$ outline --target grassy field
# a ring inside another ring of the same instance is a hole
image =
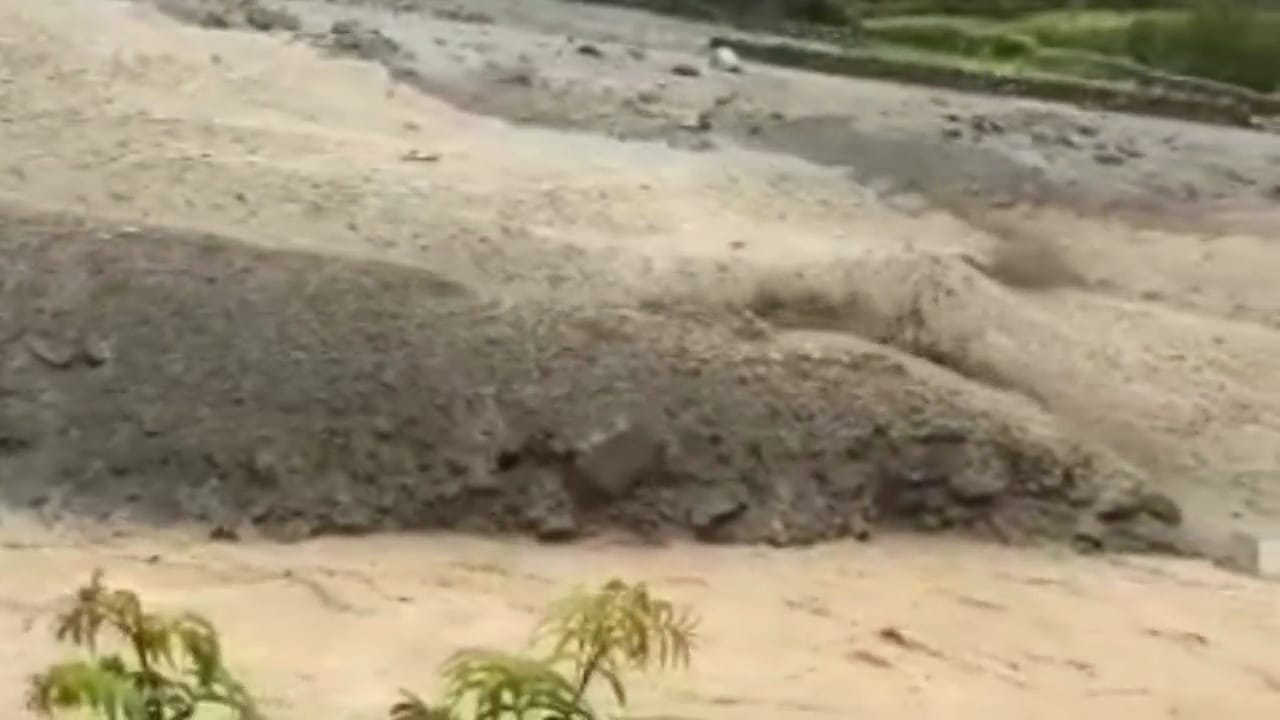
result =
[[[1116,10],[1050,10],[1007,19],[950,15],[910,15],[867,19],[863,24],[863,33],[874,42],[973,60],[981,60],[1088,78],[1160,82],[1163,75],[1174,74],[1234,85],[1262,92],[1274,92],[1280,85],[1280,11],[1254,9],[1238,3],[1213,0],[1188,9]]]

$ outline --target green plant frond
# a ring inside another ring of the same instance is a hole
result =
[[[215,627],[201,616],[190,613],[170,615],[145,612],[139,596],[131,591],[105,588],[101,571],[95,571],[89,583],[78,590],[69,609],[55,623],[55,637],[88,649],[89,660],[57,665],[33,679],[28,701],[37,712],[46,715],[60,708],[84,710],[104,720],[190,720],[202,705],[217,705],[229,710],[233,720],[256,720],[259,716],[249,693],[224,667],[219,639]],[[117,632],[130,656],[98,655],[99,635],[106,626]]]
[[[616,668],[608,663],[603,663],[596,669],[596,673],[605,680],[619,706],[625,707],[627,703],[627,692],[619,674]]]
[[[572,683],[559,673],[547,662],[518,655],[485,650],[463,650],[453,655],[442,667],[442,675],[445,682],[445,704],[456,711],[469,701],[475,704],[473,713],[476,720],[497,720],[501,718],[554,718],[568,720],[588,720],[595,717],[580,697]]]
[[[697,622],[693,615],[677,608],[670,602],[653,597],[643,583],[629,585],[619,580],[611,580],[595,593],[576,591],[564,600],[553,605],[544,621],[535,632],[535,642],[554,639],[553,655],[577,654],[580,666],[591,658],[603,655],[613,657],[639,669],[646,669],[652,664],[661,667],[688,666],[696,634]]]
[[[129,674],[121,671],[123,663],[110,659],[76,661],[55,665],[31,679],[27,700],[29,709],[42,717],[51,717],[58,710],[84,710],[109,720],[144,720],[145,697],[135,685]]]
[[[165,630],[166,640],[163,644],[166,648],[165,658],[173,666],[173,653],[176,648],[190,664],[199,684],[209,686],[217,682],[223,664],[220,642],[214,626],[204,617],[190,613],[183,613],[169,621]]]

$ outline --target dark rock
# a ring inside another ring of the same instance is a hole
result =
[[[1110,488],[1103,493],[1095,503],[1094,514],[1098,519],[1108,522],[1118,522],[1130,519],[1137,515],[1142,509],[1143,496],[1136,488],[1128,487]]]
[[[1102,165],[1111,166],[1116,166],[1121,165],[1126,162],[1126,157],[1114,151],[1106,150],[1100,150],[1094,153],[1093,157],[1096,162]]]
[[[679,63],[671,67],[671,73],[678,76],[687,77],[699,77],[702,73],[701,69],[694,65],[686,63]]]
[[[229,29],[232,25],[231,21],[226,12],[217,10],[210,10],[201,15],[196,23],[202,27],[212,29]]]
[[[76,358],[76,354],[70,345],[48,337],[33,334],[26,337],[26,346],[33,356],[49,366],[59,369],[66,369],[72,366]]]
[[[712,486],[701,489],[690,504],[688,510],[688,521],[695,530],[706,533],[734,520],[743,514],[748,508],[747,502],[736,492],[729,488]]]
[[[872,523],[866,511],[862,510],[851,514],[848,518],[847,531],[849,536],[861,542],[868,542],[872,537]]]
[[[349,35],[354,34],[361,30],[362,26],[359,22],[353,19],[342,19],[334,21],[331,25],[330,30],[331,35]]]
[[[82,344],[81,354],[87,364],[92,367],[99,367],[109,362],[113,356],[111,345],[106,339],[100,338],[86,338]]]
[[[1180,525],[1184,519],[1181,507],[1170,497],[1161,493],[1149,492],[1142,495],[1140,502],[1142,512],[1155,519],[1167,525],[1174,526]]]
[[[952,494],[958,499],[968,502],[983,502],[992,500],[1008,489],[1009,485],[1009,478],[1003,474],[989,469],[976,467],[967,467],[953,474],[949,479],[948,484]]]
[[[448,21],[468,24],[487,25],[493,24],[495,20],[492,16],[482,12],[470,10],[459,7],[441,9],[434,11],[435,17]]]
[[[1096,502],[1100,492],[1096,482],[1087,479],[1073,478],[1068,485],[1065,491],[1065,497],[1068,503],[1076,507],[1086,507]]]
[[[1145,153],[1136,147],[1128,144],[1124,144],[1117,147],[1116,150],[1125,157],[1133,159],[1139,159],[1145,156]]]
[[[660,471],[664,462],[664,443],[646,427],[629,425],[580,450],[572,467],[573,488],[597,499],[611,500],[624,495],[640,480],[647,475]]]
[[[960,139],[963,135],[963,131],[959,128],[955,127],[947,127],[943,129],[942,134],[945,139],[952,140]]]
[[[1147,516],[1140,516],[1124,523],[1114,524],[1108,528],[1107,549],[1111,551],[1133,553],[1152,553],[1166,555],[1182,555],[1191,554],[1193,550],[1191,544],[1178,528]]]
[[[209,537],[211,540],[225,542],[237,542],[241,539],[237,530],[232,527],[225,525],[217,525],[209,531]]]
[[[283,9],[270,7],[254,2],[248,5],[244,11],[245,23],[253,29],[264,32],[279,30],[295,32],[301,29],[301,22],[298,17]]]
[[[1073,530],[1072,543],[1080,552],[1099,552],[1104,549],[1107,533],[1106,527],[1097,517],[1086,514],[1082,514]]]
[[[537,539],[546,542],[566,542],[576,538],[581,534],[581,529],[573,514],[566,509],[544,509],[533,514],[531,518],[534,535]]]
[[[578,54],[588,57],[599,59],[605,56],[604,52],[596,45],[588,43],[585,43],[578,46],[577,49]]]
[[[1004,125],[998,121],[977,114],[970,119],[970,125],[973,130],[980,135],[985,134],[1002,134],[1006,131]]]

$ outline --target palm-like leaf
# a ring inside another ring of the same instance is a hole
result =
[[[572,662],[580,694],[597,674],[604,678],[619,703],[626,704],[626,692],[618,675],[627,667],[644,670],[654,665],[660,668],[687,666],[696,636],[697,620],[692,614],[677,608],[669,602],[652,596],[644,584],[630,584],[614,579],[595,592],[578,591],[554,605],[534,634],[535,643],[550,641],[553,645],[552,657]]]
[[[442,672],[446,685],[445,704],[455,709],[474,702],[473,717],[477,720],[593,720],[595,715],[576,691],[574,685],[546,662],[521,656],[486,650],[465,650],[455,654],[443,665]]]
[[[55,623],[55,638],[88,649],[89,660],[59,664],[32,678],[28,701],[35,712],[48,717],[59,710],[80,708],[107,720],[188,720],[200,705],[213,704],[229,709],[237,720],[255,720],[258,716],[250,694],[223,666],[221,648],[215,627],[205,619],[192,613],[169,616],[145,612],[138,596],[131,591],[106,589],[100,570],[76,594],[70,608]],[[113,630],[132,653],[133,669],[118,655],[100,656],[97,651],[105,629]]]
[[[82,708],[108,720],[144,717],[143,708],[145,699],[121,661],[113,656],[86,661],[74,661],[55,665],[32,679],[28,695],[28,707],[40,717],[52,717],[57,711]]]

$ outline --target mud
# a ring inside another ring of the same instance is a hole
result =
[[[389,266],[252,250],[229,241],[154,228],[104,226],[85,219],[9,213],[3,228],[4,375],[2,492],[5,500],[54,520],[69,515],[121,522],[194,523],[222,539],[256,531],[281,539],[393,529],[438,529],[528,533],[554,541],[612,529],[650,538],[692,536],[713,541],[793,545],[846,536],[866,538],[878,527],[952,528],[1003,541],[1054,538],[1099,547],[1178,549],[1177,518],[1159,514],[1141,493],[1118,499],[1110,477],[1086,454],[1030,438],[959,407],[914,395],[907,367],[878,358],[757,349],[717,327],[630,311],[529,305],[502,309],[459,283]]]

